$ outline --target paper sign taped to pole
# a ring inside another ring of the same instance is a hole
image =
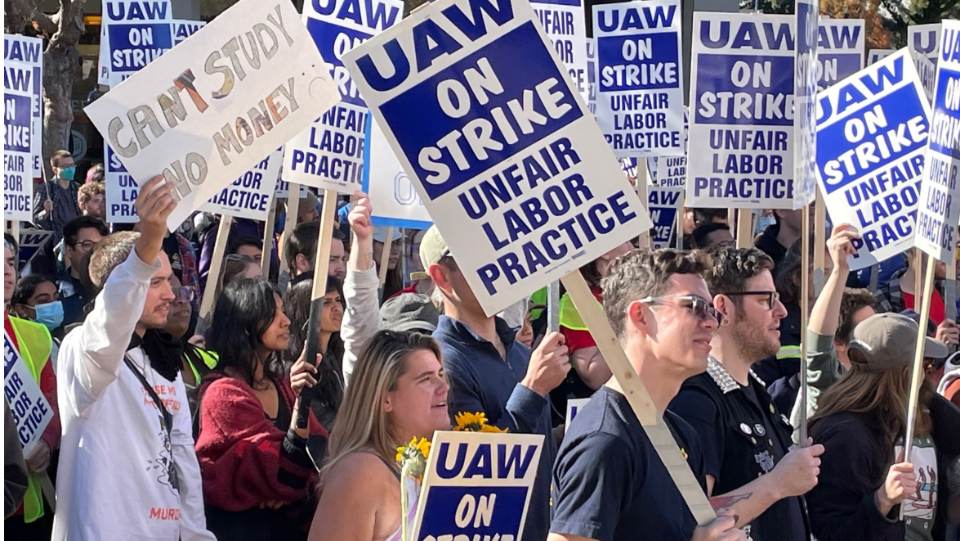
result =
[[[365,164],[362,190],[372,198],[374,210],[371,220],[374,226],[420,229],[428,229],[432,224],[432,220],[413,184],[404,170],[380,127],[374,122],[368,120],[366,138],[367,144],[364,150],[364,160]]]
[[[361,188],[364,165],[365,134],[368,109],[341,60],[344,53],[401,20],[403,5],[402,0],[367,0],[362,10],[359,2],[348,0],[312,0],[304,3],[303,22],[324,59],[331,64],[332,75],[339,89],[339,102],[309,127],[286,143],[284,159],[284,176],[286,180],[317,188],[351,194]]]
[[[647,0],[613,4],[593,5],[593,34],[597,42],[598,88],[596,117],[605,137],[617,157],[645,157],[683,154],[683,73],[681,51],[681,9],[679,0]]]
[[[871,49],[868,54],[867,66],[872,65],[895,53],[897,51],[894,49]]]
[[[35,378],[21,356],[16,343],[12,337],[13,331],[5,317],[4,334],[4,394],[9,405],[9,409],[17,428],[17,434],[25,457],[30,455],[53,416],[53,410],[41,391]]]
[[[171,31],[172,8],[169,0],[103,0],[102,24],[106,31],[106,45],[108,52],[108,71],[107,84],[112,87],[129,77],[172,48],[174,43]]]
[[[857,253],[849,258],[851,271],[876,264],[913,246],[918,201],[929,126],[930,110],[909,52],[903,49],[897,53],[818,94],[817,149],[817,175],[824,201],[834,224],[848,223],[856,228],[862,238],[852,241]]]
[[[794,148],[794,186],[793,209],[798,209],[814,202],[816,198],[816,99],[818,84],[819,0],[796,0],[796,47],[794,89],[794,127],[796,144]]]
[[[932,106],[932,117],[925,158],[917,220],[916,247],[940,261],[949,261],[956,249],[958,224],[960,211],[960,184],[957,179],[960,166],[960,21],[943,21],[937,71],[936,89]]]
[[[683,187],[673,187],[651,186],[648,190],[648,206],[651,218],[654,224],[653,247],[657,249],[670,247],[670,242],[675,232],[677,221],[677,217],[682,201]]]
[[[861,70],[864,66],[865,21],[861,19],[821,19],[819,23],[819,36],[817,50],[818,85],[820,89],[827,88],[853,74]]]
[[[85,111],[136,182],[142,183],[159,174],[176,187],[172,193],[179,203],[167,224],[172,231],[194,210],[311,123],[340,98],[327,66],[290,3],[281,1],[241,0],[176,48],[169,51],[87,107]],[[240,52],[240,38],[249,56]]]
[[[435,541],[458,538],[518,539],[523,530],[543,443],[544,435],[500,434],[472,432],[437,431],[434,435],[418,503],[416,520],[411,539],[418,541]]]
[[[645,209],[620,171],[619,164],[536,20],[530,4],[521,0],[439,0],[413,13],[407,19],[344,55],[344,62],[460,267],[486,314],[494,314],[630,239],[652,226]],[[418,39],[426,32],[433,36],[432,40]]]
[[[198,209],[201,211],[260,221],[266,221],[274,198],[282,160],[281,150],[277,149],[266,157]]]
[[[694,16],[689,129],[689,138],[697,143],[697,149],[688,155],[687,207],[785,209],[793,208],[794,190],[793,176],[794,130],[794,20],[793,16],[695,12]]]
[[[910,25],[906,28],[908,33],[907,40],[908,48],[924,56],[936,65],[938,61],[938,55],[941,42],[941,24],[935,23],[936,24]]]

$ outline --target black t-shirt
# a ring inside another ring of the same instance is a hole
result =
[[[602,386],[568,428],[559,452],[553,474],[553,518],[550,531],[559,534],[576,535],[603,541],[633,541],[641,538],[662,541],[688,541],[692,536],[697,523],[630,406],[625,396]],[[666,412],[664,418],[674,437],[685,454],[696,478],[703,484],[703,459],[697,435],[687,423],[672,413]]]

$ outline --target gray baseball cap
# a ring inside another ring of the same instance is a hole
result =
[[[857,325],[854,329],[847,348],[861,352],[867,361],[858,365],[866,371],[877,372],[910,365],[913,361],[919,334],[919,326],[914,320],[905,315],[892,313],[884,313],[871,316]],[[949,353],[947,348],[942,342],[925,336],[924,357],[938,359],[945,358]]]
[[[402,331],[425,330],[431,332],[435,331],[439,318],[439,312],[432,302],[429,296],[416,293],[405,293],[387,300],[379,310],[386,329],[393,331]]]

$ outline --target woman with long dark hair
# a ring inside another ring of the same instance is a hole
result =
[[[294,365],[289,380],[281,374],[280,354],[287,348],[290,321],[283,312],[283,303],[275,287],[260,279],[242,280],[226,289],[217,300],[212,325],[206,335],[206,345],[220,356],[217,369],[205,376],[199,392],[200,425],[196,445],[203,481],[208,527],[219,539],[268,541],[304,539],[313,508],[312,494],[316,481],[315,468],[305,448],[309,433],[325,433],[312,416],[310,431],[296,428],[296,417],[301,389],[314,385],[315,368],[301,357]]]
[[[825,447],[817,486],[806,496],[812,532],[819,541],[944,541],[946,523],[960,520],[960,493],[949,488],[958,483],[957,458],[960,453],[960,412],[943,398],[933,393],[927,381],[923,380],[916,409],[916,427],[909,461],[905,460],[903,452],[913,353],[920,335],[918,325],[906,316],[888,313],[871,316],[855,327],[847,349],[852,369],[820,397],[818,409],[809,422],[810,436]],[[926,338],[925,356],[944,357],[947,351],[943,343]]]

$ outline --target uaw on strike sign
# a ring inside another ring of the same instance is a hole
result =
[[[344,55],[343,60],[376,119],[415,186],[486,313],[493,314],[651,227],[647,212],[620,171],[620,167],[564,67],[557,59],[528,2],[516,0],[439,0]]]
[[[46,427],[53,417],[53,410],[43,395],[35,379],[23,360],[14,341],[8,331],[9,323],[5,321],[4,338],[4,394],[17,429],[19,440],[25,456],[29,456]]]

